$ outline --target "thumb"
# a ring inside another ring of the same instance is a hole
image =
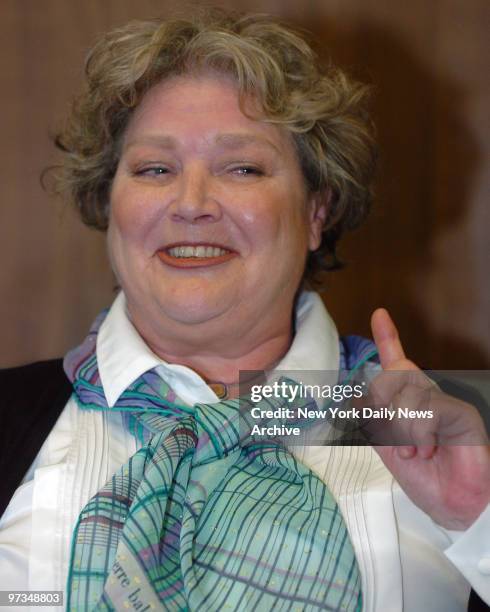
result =
[[[386,369],[398,362],[406,358],[399,336],[397,329],[387,310],[383,308],[379,308],[373,312],[371,319],[371,327],[374,341],[378,349],[379,354],[382,367]]]

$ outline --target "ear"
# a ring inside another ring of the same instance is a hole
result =
[[[332,196],[332,191],[328,188],[312,194],[309,200],[309,207],[308,211],[309,219],[309,251],[315,251],[321,245],[322,234],[330,208],[330,204]]]

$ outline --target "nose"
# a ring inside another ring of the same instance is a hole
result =
[[[205,168],[194,166],[189,166],[182,171],[177,182],[177,190],[174,198],[171,203],[170,208],[171,217],[175,222],[184,221],[190,223],[211,223],[220,219],[222,213],[221,208],[217,200],[212,196],[212,188],[213,178]]]

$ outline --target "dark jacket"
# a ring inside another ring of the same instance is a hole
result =
[[[72,387],[63,370],[61,358],[56,360],[45,361],[15,368],[0,370],[0,387],[1,391],[0,408],[0,515],[2,515],[11,498],[34,460],[42,445],[58,419],[72,392]]]

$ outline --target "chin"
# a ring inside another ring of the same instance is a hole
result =
[[[229,309],[230,305],[226,299],[220,298],[216,295],[209,295],[209,293],[190,292],[186,292],[181,296],[175,294],[163,296],[157,300],[159,309],[162,314],[163,319],[170,319],[176,322],[186,324],[198,324],[208,322],[219,317]]]

